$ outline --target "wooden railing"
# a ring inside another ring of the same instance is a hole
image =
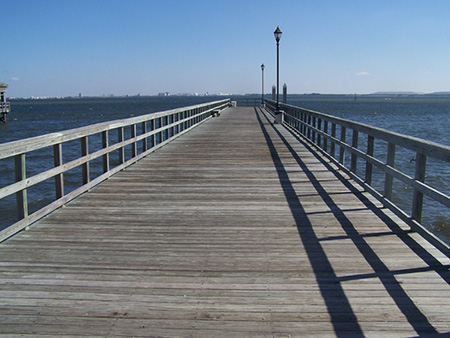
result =
[[[14,194],[18,220],[0,232],[0,242],[75,198],[111,176],[142,158],[211,117],[213,111],[221,110],[229,106],[231,100],[227,99],[218,101],[125,119],[107,122],[7,143],[0,144],[0,161],[14,161],[15,182],[0,186],[0,201]],[[54,192],[55,200],[30,214],[29,206],[32,201],[28,201],[27,190],[36,185],[54,178]],[[40,162],[45,162],[44,155],[50,158],[46,162],[52,162],[51,168],[35,173],[31,177],[27,177],[26,159],[31,152],[34,156],[38,155]],[[64,175],[75,168],[81,168],[82,183],[79,187],[66,194],[64,187]],[[79,150],[77,157],[69,161],[63,162],[63,150],[76,145]],[[91,177],[92,169],[89,165],[97,159],[100,164],[100,172],[97,177]],[[97,150],[90,152],[90,145],[96,145]],[[117,159],[112,166],[112,155]],[[112,131],[117,133],[113,138]]]
[[[240,98],[234,99],[232,100],[237,102],[237,106],[261,106],[262,97],[257,98],[253,97],[251,98]]]
[[[0,113],[9,113],[10,109],[10,102],[0,102]]]
[[[450,197],[445,193],[425,183],[427,159],[444,163],[445,169],[450,161],[450,147],[421,139],[393,132],[380,128],[281,103],[280,107],[284,112],[284,123],[291,128],[302,135],[316,146],[325,154],[332,158],[336,164],[347,171],[349,175],[359,183],[387,207],[410,225],[412,229],[420,233],[448,256],[450,255],[450,250],[449,246],[421,225],[424,195],[428,197],[435,203],[439,203],[448,208],[450,207]],[[413,195],[409,213],[402,209],[392,201],[393,196],[394,178],[404,184],[399,189],[411,188]],[[404,148],[413,153],[408,162],[415,163],[415,171],[410,174],[404,172],[395,162],[396,152],[400,153]],[[385,173],[382,176],[381,189],[377,189],[372,185],[374,168]],[[266,99],[266,108],[273,113],[275,109],[276,102]],[[350,153],[350,158],[345,156]]]

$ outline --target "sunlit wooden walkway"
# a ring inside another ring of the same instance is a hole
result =
[[[0,244],[0,334],[21,337],[67,336],[110,337],[226,337],[366,336],[389,337],[429,336],[450,333],[450,261],[416,234],[407,231],[408,227],[356,186],[326,160],[315,154],[299,139],[256,108],[230,108],[102,184],[34,225]]]

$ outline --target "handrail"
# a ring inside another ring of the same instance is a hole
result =
[[[414,137],[401,134],[377,127],[286,104],[280,102],[280,106],[284,113],[284,124],[299,133],[318,148],[323,153],[334,160],[337,165],[343,169],[354,179],[382,203],[410,225],[412,229],[418,232],[448,256],[450,256],[450,246],[430,232],[422,224],[421,226],[424,195],[445,206],[450,208],[450,196],[425,183],[426,166],[427,158],[450,163],[450,146],[444,145]],[[406,212],[392,202],[393,186],[394,177],[413,189],[413,197],[410,214]],[[415,172],[413,177],[401,171],[395,164],[395,155],[397,147],[415,151]],[[372,186],[373,166],[385,172],[384,183],[384,190],[380,192]],[[374,153],[376,139],[387,143],[386,160],[378,159]],[[271,112],[275,111],[276,102],[271,100],[265,100],[267,109]],[[357,166],[361,159],[365,164],[365,168],[362,173]],[[346,140],[347,133],[351,134],[351,143]],[[337,134],[337,126],[341,127],[339,138]],[[345,158],[346,153],[350,153],[350,160]],[[361,139],[365,142],[362,146]]]
[[[224,109],[230,105],[230,99],[217,101],[124,119],[100,123],[78,128],[6,143],[0,145],[0,161],[14,160],[15,182],[0,188],[0,200],[16,193],[15,204],[19,220],[0,232],[0,242],[11,236],[41,218],[120,171],[203,122],[212,117],[212,112]],[[55,180],[55,200],[30,214],[28,210],[29,204],[27,193],[27,189],[52,178]],[[54,163],[53,167],[28,177],[25,162],[30,152],[38,152],[42,155],[53,147],[53,154],[49,155],[50,160]],[[73,169],[82,167],[82,185],[66,195],[64,189],[64,174]],[[71,142],[79,140],[81,147],[81,156],[65,163],[63,159],[63,146],[73,146]],[[90,174],[91,170],[90,165],[96,159],[102,159],[103,173],[91,180]],[[89,152],[89,144],[99,142],[102,148],[93,152]],[[110,155],[116,154],[119,162],[113,167]],[[111,135],[112,130],[117,130],[117,142],[113,143]],[[137,125],[141,125],[141,133],[138,133]]]
[[[0,113],[8,113],[10,110],[10,102],[0,102]]]
[[[262,101],[261,97],[257,98],[237,98],[232,100],[237,102],[237,106],[260,106]]]

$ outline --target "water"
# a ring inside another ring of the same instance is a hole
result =
[[[0,125],[0,143],[32,137],[57,131],[65,130],[101,122],[132,117],[145,114],[182,107],[215,100],[224,99],[219,97],[173,96],[175,97],[123,97],[67,99],[21,100],[11,100],[11,112],[8,116],[8,123]]]
[[[220,99],[224,97],[205,97],[173,96],[171,97],[141,97],[23,100],[12,100],[7,124],[0,124],[0,143],[23,139],[57,131],[65,130],[110,120],[121,119]],[[357,97],[356,102],[353,96],[293,95],[289,97],[289,104],[376,126],[401,133],[448,145],[450,125],[450,98],[427,98],[423,97],[389,98]],[[450,243],[450,210],[438,203],[425,199],[423,221],[424,225]],[[450,195],[450,171],[447,163],[428,160],[426,182]],[[54,180],[49,180],[29,189],[28,194],[31,212],[38,209],[54,200]],[[27,177],[53,166],[52,148],[32,153],[27,158]],[[15,222],[15,196],[9,196],[0,203],[0,229]],[[394,200],[409,213],[412,197],[412,190],[394,179]],[[398,149],[396,155],[396,166],[410,175],[414,177],[414,153],[405,152]],[[0,163],[0,188],[14,182],[14,164],[12,160],[2,161]],[[69,192],[80,185],[81,170],[76,169],[64,175],[65,193]],[[68,161],[79,156],[80,147],[78,141],[63,148],[64,162]],[[374,185],[382,190],[383,174],[374,169]],[[375,153],[379,156],[385,156],[386,146],[382,144],[376,144]],[[101,146],[94,142],[89,145],[92,152]],[[90,169],[95,171],[96,165],[92,163]],[[95,177],[96,173],[91,171],[91,177]],[[363,169],[365,165],[358,165]],[[97,167],[101,168],[100,161]]]

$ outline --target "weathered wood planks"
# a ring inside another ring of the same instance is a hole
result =
[[[282,126],[272,124],[272,119],[255,108],[232,108],[160,149],[39,222],[0,245],[0,334],[13,336],[188,337],[396,336],[400,337],[450,333],[450,311],[449,260],[419,236],[408,231],[408,227],[357,186],[340,179],[342,173],[328,170],[335,165],[311,153],[304,144]]]

